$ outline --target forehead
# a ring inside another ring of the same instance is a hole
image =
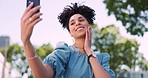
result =
[[[69,20],[70,21],[71,21],[81,18],[85,18],[83,15],[79,14],[75,14],[71,16]]]

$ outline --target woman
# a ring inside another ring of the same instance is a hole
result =
[[[36,78],[84,78],[113,78],[115,77],[115,73],[109,68],[108,63],[108,62],[110,58],[109,54],[105,53],[94,53],[91,48],[91,35],[92,37],[91,25],[93,25],[94,16],[95,16],[94,10],[87,6],[83,5],[79,5],[76,3],[72,4],[72,6],[68,6],[64,8],[63,12],[58,16],[59,21],[62,25],[62,26],[68,30],[70,34],[75,40],[75,41],[74,45],[72,45],[68,46],[67,44],[63,42],[58,42],[57,46],[53,52],[46,57],[42,63],[37,56],[34,48],[30,40],[31,35],[34,27],[38,22],[42,20],[40,17],[43,14],[39,12],[35,13],[40,9],[40,6],[39,6],[32,8],[33,4],[32,2],[27,8],[24,13],[21,19],[21,37],[23,44],[25,53],[30,67],[33,73]]]

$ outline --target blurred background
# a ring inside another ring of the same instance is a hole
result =
[[[72,39],[66,29],[63,29],[57,18],[58,14],[62,12],[63,8],[67,5],[76,2],[87,5],[95,10],[96,16],[95,25],[93,25],[93,30],[92,47],[95,52],[108,52],[111,56],[109,63],[111,68],[116,72],[116,78],[148,78],[148,40],[147,42],[148,36],[148,1],[146,0],[56,0],[52,1],[48,0],[41,0],[40,2],[41,8],[40,12],[44,14],[40,17],[44,19],[35,26],[34,31],[32,35],[31,40],[41,60],[42,60],[49,54],[53,51],[56,46],[56,42],[62,41],[66,42],[70,45],[74,44],[73,43]],[[20,20],[23,13],[26,7],[26,0],[0,0],[0,78],[33,78],[33,75],[29,67],[23,50],[22,43],[20,37]]]

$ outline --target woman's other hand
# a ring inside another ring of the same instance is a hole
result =
[[[86,36],[85,40],[84,49],[87,55],[90,55],[92,52],[91,46],[92,34],[92,30],[90,25],[86,31]]]

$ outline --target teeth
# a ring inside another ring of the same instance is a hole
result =
[[[85,28],[79,28],[76,30],[80,31],[78,30],[83,30]]]

